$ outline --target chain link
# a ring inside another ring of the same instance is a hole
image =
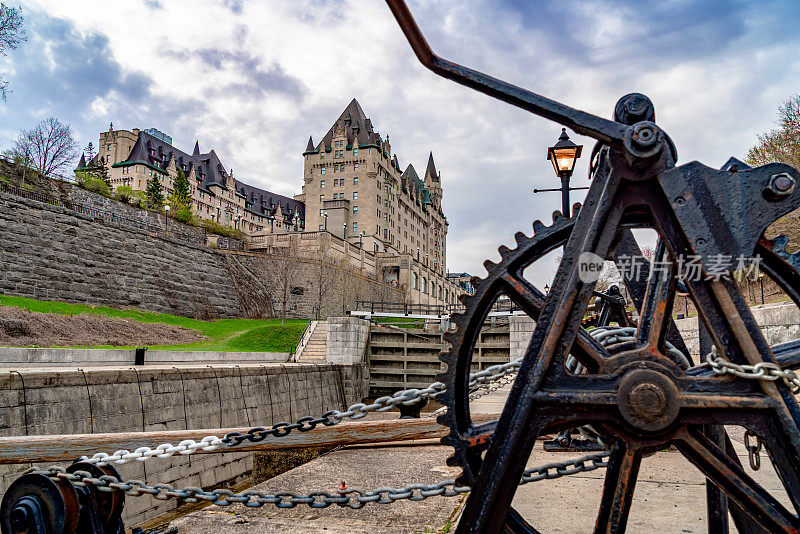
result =
[[[769,362],[761,362],[754,365],[737,364],[719,357],[716,347],[712,347],[711,351],[706,357],[706,361],[715,373],[720,375],[729,374],[743,378],[776,382],[774,381],[781,380],[796,394],[800,393],[800,378],[792,370],[784,370],[777,364]]]
[[[747,429],[744,434],[745,446],[748,452],[750,466],[755,471],[759,470],[761,465],[760,454],[762,447],[762,443],[759,437],[754,433]],[[755,444],[751,444],[751,438],[755,438]]]
[[[116,477],[108,475],[96,477],[85,471],[66,472],[66,468],[55,466],[41,469],[32,468],[26,472],[44,475],[56,480],[66,480],[77,486],[91,485],[104,492],[121,491],[130,496],[150,495],[159,500],[180,499],[184,502],[193,503],[203,501],[223,506],[239,503],[249,507],[260,507],[266,504],[272,504],[279,508],[293,508],[303,503],[313,508],[325,508],[333,504],[358,509],[368,503],[389,504],[399,500],[419,501],[434,496],[456,496],[470,491],[469,486],[457,486],[454,480],[450,479],[431,484],[414,483],[401,488],[383,487],[370,491],[359,488],[340,489],[333,493],[319,489],[308,493],[278,492],[273,494],[250,490],[239,493],[226,489],[205,491],[197,487],[175,488],[168,484],[147,485],[141,480],[122,481]],[[543,480],[550,480],[582,472],[588,472],[607,466],[608,451],[588,455],[558,463],[550,463],[525,470],[520,481],[520,485]]]

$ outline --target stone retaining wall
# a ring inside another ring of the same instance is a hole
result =
[[[134,228],[122,228],[96,221],[91,217],[61,207],[0,193],[0,293],[46,300],[86,303],[119,307],[136,307],[154,311],[201,318],[241,316],[241,310],[238,295],[227,273],[223,254],[211,249]]]
[[[73,366],[77,365],[90,366],[106,366],[135,365],[135,349],[95,349],[4,347],[0,352],[0,368],[5,367],[12,368],[38,366],[45,367]],[[291,353],[195,351],[148,350],[146,350],[144,364],[196,364],[205,363],[224,364],[287,363]]]
[[[305,415],[319,415],[329,410],[342,408],[367,394],[352,377],[360,371],[349,366],[286,364],[165,368],[58,370],[26,370],[0,373],[0,432],[1,436],[169,430],[233,427],[266,426],[282,421],[293,421]],[[134,462],[118,466],[123,477],[179,486],[200,486],[206,488],[232,481],[247,474],[253,467],[252,453],[225,453],[154,459],[144,463]],[[128,528],[176,507],[176,501],[160,501],[147,496],[126,498],[125,518]],[[27,465],[0,465],[0,493],[23,471]]]

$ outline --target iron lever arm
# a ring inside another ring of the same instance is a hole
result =
[[[570,128],[580,134],[591,137],[616,148],[623,148],[623,139],[628,126],[581,111],[469,68],[442,58],[434,53],[414,19],[404,0],[386,0],[388,5],[416,55],[422,64],[436,74]]]

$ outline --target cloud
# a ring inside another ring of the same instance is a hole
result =
[[[420,66],[384,3],[371,0],[311,0],[247,2],[235,0],[174,0],[163,2],[95,4],[92,0],[29,0],[29,41],[13,54],[12,96],[1,109],[4,135],[53,114],[77,127],[85,144],[110,122],[126,128],[154,126],[172,135],[177,146],[189,151],[199,138],[202,150],[215,149],[227,167],[235,167],[237,177],[282,194],[298,194],[302,185],[303,153],[309,134],[317,141],[354,96],[382,134],[388,134],[402,167],[410,163],[423,170],[431,149],[443,178],[445,212],[449,220],[448,268],[482,274],[482,258],[495,257],[498,244],[511,244],[518,229],[530,234],[534,218],[550,224],[552,211],[561,207],[559,193],[532,194],[533,189],[559,185],[544,154],[560,133],[560,126],[440,78]],[[682,163],[694,159],[718,167],[731,155],[742,157],[758,133],[771,127],[777,104],[795,92],[800,71],[798,13],[792,1],[649,0],[633,3],[617,0],[436,0],[409,0],[410,6],[433,48],[443,56],[570,105],[609,118],[617,99],[631,91],[643,92],[655,101],[658,122],[675,139]],[[591,139],[570,134],[585,150],[573,178],[573,185],[585,187]],[[551,259],[526,274],[542,287],[555,270]],[[574,201],[586,193],[574,191]]]

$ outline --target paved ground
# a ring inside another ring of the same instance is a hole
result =
[[[235,534],[300,532],[317,533],[436,533],[449,521],[457,521],[464,499],[433,497],[421,502],[402,501],[388,505],[369,505],[359,511],[334,507],[315,510],[304,506],[283,510],[272,507],[247,509],[239,505],[223,508],[213,506],[193,513],[173,522],[182,534]],[[289,488],[296,491],[306,491],[318,488],[336,490],[344,479],[347,485],[371,489],[386,485],[401,486],[413,481],[430,483],[454,476],[458,472],[444,463],[451,450],[438,445],[400,448],[349,448],[336,451],[257,486],[258,490],[271,492]],[[634,533],[707,533],[705,513],[705,478],[677,452],[663,452],[643,460],[627,531]],[[576,533],[592,531],[602,488],[604,471],[599,471],[525,485],[517,493],[513,506],[530,522],[544,533]],[[788,501],[774,472],[765,457],[761,471],[750,474],[788,505]],[[478,401],[480,411],[491,414],[501,411],[506,392],[501,390]],[[538,444],[528,466],[563,460],[577,455],[544,452]],[[730,429],[744,466],[748,463],[741,432]]]

